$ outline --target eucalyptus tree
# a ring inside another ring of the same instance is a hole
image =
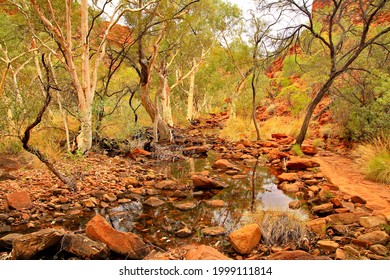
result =
[[[280,1],[266,1],[258,3],[261,8],[270,12],[281,11],[292,20],[288,23],[278,38],[282,44],[281,48],[288,49],[299,45],[303,51],[310,49],[314,42],[318,42],[326,56],[326,61],[323,66],[328,68],[326,78],[315,94],[307,108],[306,114],[297,139],[297,144],[301,145],[305,138],[314,111],[336,80],[340,79],[345,74],[358,71],[368,71],[365,66],[356,64],[357,59],[365,55],[369,55],[377,49],[385,50],[388,54],[390,43],[385,38],[390,31],[386,18],[389,12],[390,3],[386,0],[362,0],[354,1],[350,0],[316,1],[303,0],[299,1],[291,0],[284,0]],[[387,60],[388,55],[384,55],[381,60]],[[305,34],[306,40],[302,41],[302,34]],[[296,21],[298,16],[300,20]]]
[[[106,53],[107,39],[112,29],[118,22],[125,13],[132,13],[141,11],[151,4],[152,0],[137,8],[124,7],[128,1],[120,1],[114,6],[114,10],[110,13],[109,18],[110,23],[99,38],[92,38],[91,36],[96,33],[94,22],[103,11],[96,16],[93,16],[89,13],[91,8],[90,3],[86,0],[82,0],[78,3],[70,0],[59,2],[48,0],[44,1],[32,0],[15,1],[11,0],[20,11],[26,15],[32,15],[38,18],[46,31],[48,32],[55,42],[56,46],[46,44],[40,39],[41,34],[35,30],[31,30],[35,39],[41,44],[41,46],[61,60],[63,60],[77,99],[78,109],[78,118],[80,122],[80,130],[76,139],[78,152],[83,153],[87,152],[92,146],[93,127],[92,124],[92,110],[96,87],[98,79],[100,66]],[[73,14],[80,14],[79,21],[73,22]],[[103,7],[114,1],[108,0],[103,5]],[[75,37],[80,39],[75,41]]]

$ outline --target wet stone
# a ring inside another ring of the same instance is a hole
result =
[[[194,209],[197,205],[197,203],[195,202],[190,201],[188,202],[181,202],[174,204],[175,207],[180,210],[184,211]]]
[[[158,198],[152,197],[149,198],[143,203],[152,207],[157,207],[162,205],[166,202]]]
[[[215,226],[213,227],[207,227],[203,229],[202,228],[202,233],[207,236],[213,236],[224,235],[226,232],[225,228],[219,226]]]
[[[208,206],[217,208],[218,207],[223,207],[225,206],[225,202],[222,200],[209,200],[205,202]]]
[[[177,236],[181,238],[186,238],[192,235],[192,231],[193,230],[189,229],[187,226],[182,229],[178,230],[175,234]]]

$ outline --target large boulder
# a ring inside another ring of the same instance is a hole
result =
[[[185,260],[230,260],[230,258],[229,258],[212,247],[204,245],[200,245],[198,246],[194,246],[193,248],[189,249],[185,256]]]
[[[9,208],[12,209],[20,210],[23,209],[28,209],[32,207],[32,203],[28,193],[25,191],[21,191],[19,192],[14,192],[6,196],[6,200]]]
[[[12,251],[11,258],[15,260],[26,260],[30,259],[38,253],[46,249],[58,244],[66,233],[64,230],[59,229],[47,228],[48,229],[43,229],[37,232],[32,233],[24,235],[18,238],[14,239],[12,246]]]
[[[130,259],[143,259],[147,255],[149,251],[146,245],[141,238],[134,234],[130,232],[122,232],[115,230],[101,215],[97,215],[87,223],[86,230],[86,235],[93,240],[102,242],[107,245],[109,249],[121,255],[125,256]]]
[[[260,226],[257,224],[250,224],[236,230],[230,233],[229,238],[230,241],[234,249],[241,254],[249,254],[257,245],[260,241],[261,237],[261,233]]]

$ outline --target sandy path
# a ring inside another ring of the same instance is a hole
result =
[[[367,208],[374,210],[373,214],[383,214],[387,217],[390,217],[390,185],[387,185],[370,181],[364,178],[364,176],[360,171],[358,166],[352,159],[335,154],[327,152],[325,153],[316,155],[314,158],[320,165],[321,171],[328,180],[339,187],[341,191],[350,195],[357,195],[363,198],[367,201]]]

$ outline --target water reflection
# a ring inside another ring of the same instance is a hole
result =
[[[228,185],[226,189],[206,191],[200,196],[190,195],[184,199],[158,197],[167,201],[164,205],[157,207],[150,207],[139,202],[133,202],[105,211],[116,230],[136,232],[143,235],[152,243],[164,248],[190,242],[188,240],[176,237],[175,232],[186,227],[192,230],[196,242],[203,242],[210,241],[210,237],[199,241],[199,233],[204,227],[215,226],[223,226],[228,234],[247,222],[246,218],[255,212],[268,211],[286,211],[293,212],[304,219],[308,216],[303,210],[292,210],[287,206],[292,199],[277,188],[274,177],[266,166],[262,166],[258,160],[240,166],[241,172],[238,177],[228,175],[224,173],[219,174],[211,168],[216,159],[216,155],[212,154],[206,158],[192,158],[182,162],[176,162],[157,167],[157,171],[164,174],[169,178],[180,181],[185,184],[191,184],[190,173],[208,171],[210,177],[217,177]],[[183,201],[196,203],[196,207],[185,211],[176,208],[175,203]],[[211,207],[205,201],[210,200],[222,200],[226,204],[222,207]]]

